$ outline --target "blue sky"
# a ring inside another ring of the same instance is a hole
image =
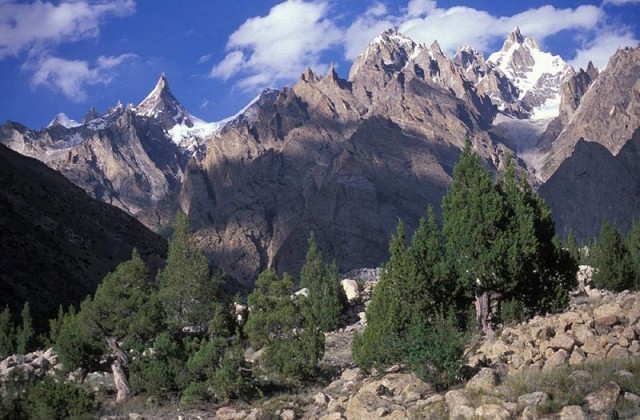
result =
[[[352,61],[377,33],[394,26],[418,42],[429,44],[436,38],[449,56],[459,47],[469,45],[488,55],[499,48],[507,34],[518,24],[525,36],[533,36],[548,51],[560,55],[576,67],[584,67],[589,60],[604,68],[609,56],[620,46],[637,46],[640,38],[640,0],[564,1],[504,1],[354,0],[221,1],[115,0],[22,1],[0,0],[0,121],[15,120],[35,129],[45,126],[59,111],[78,121],[92,105],[102,112],[119,101],[138,104],[153,87],[162,71],[167,74],[172,91],[191,113],[207,121],[216,121],[233,114],[265,88],[291,85],[308,65],[322,75],[333,61],[341,77],[346,78]]]

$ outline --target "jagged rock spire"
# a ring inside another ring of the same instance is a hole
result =
[[[163,72],[154,88],[151,92],[137,107],[137,114],[141,116],[157,118],[161,121],[163,128],[169,129],[178,124],[184,124],[191,128],[194,124],[190,119],[187,111],[180,103],[171,92],[166,74]]]

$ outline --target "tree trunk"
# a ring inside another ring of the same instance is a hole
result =
[[[492,337],[494,332],[493,331],[490,320],[490,306],[489,291],[483,291],[482,293],[476,292],[475,300],[476,318],[477,326],[483,333],[489,337]]]
[[[115,337],[107,337],[106,340],[109,347],[112,351],[114,358],[111,365],[115,386],[117,391],[116,402],[120,402],[128,400],[130,398],[131,392],[128,381],[127,368],[128,363],[126,354],[119,346]]]

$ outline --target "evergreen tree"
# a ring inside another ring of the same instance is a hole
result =
[[[170,241],[166,265],[159,275],[160,285],[159,297],[170,325],[181,331],[191,331],[200,334],[206,332],[207,326],[213,315],[213,303],[217,301],[222,281],[220,275],[212,273],[204,253],[197,247],[192,237],[189,221],[184,213],[178,211],[174,223],[174,231]]]
[[[27,301],[23,307],[21,314],[22,325],[17,329],[16,338],[16,349],[19,354],[25,354],[35,349],[35,332],[32,324],[32,320],[29,303]]]
[[[249,296],[248,300],[250,315],[245,326],[245,331],[253,348],[264,348],[265,350],[260,362],[265,371],[282,381],[300,380],[314,375],[324,351],[324,335],[314,323],[308,301],[304,296],[293,297],[293,279],[286,274],[280,280],[274,271],[266,271],[260,274],[253,291]]]
[[[505,211],[502,197],[493,184],[490,174],[483,168],[479,156],[472,151],[468,141],[455,168],[451,188],[445,196],[442,204],[443,232],[446,242],[446,253],[451,265],[456,268],[456,274],[461,290],[467,291],[467,297],[475,300],[477,326],[486,333],[492,333],[490,318],[490,295],[503,289],[510,280],[501,276],[504,263],[503,258],[506,253],[507,243],[505,239]]]
[[[634,275],[634,265],[631,260],[631,256],[623,238],[617,228],[605,221],[602,225],[594,252],[594,257],[595,271],[593,275],[593,283],[598,288],[606,289],[614,291],[620,291],[633,288],[635,282]]]
[[[313,317],[316,325],[323,331],[329,331],[335,329],[340,326],[342,314],[346,307],[347,303],[346,295],[339,282],[339,271],[335,262],[328,266],[323,266],[322,261],[322,257],[315,240],[315,235],[311,231],[308,241],[309,246],[306,258],[306,264],[302,267],[300,275],[302,287],[307,288],[309,293],[309,301]]]
[[[109,352],[110,363],[117,391],[117,401],[122,401],[130,398],[131,390],[129,383],[128,372],[129,359],[128,350],[143,346],[153,338],[159,329],[157,313],[152,306],[150,297],[152,292],[147,267],[134,248],[131,260],[121,263],[114,272],[108,274],[98,287],[93,299],[83,302],[80,313],[80,321],[87,323],[93,334],[99,335],[104,341]]]
[[[7,304],[4,310],[0,314],[0,359],[1,359],[14,353],[16,342],[15,344],[16,337],[15,326],[12,320],[11,312]]]
[[[640,222],[634,222],[631,229],[626,238],[626,246],[628,250],[630,259],[632,263],[633,271],[633,276],[634,280],[633,289],[636,290],[640,290]]]
[[[414,301],[415,296],[410,296],[414,289],[411,284],[414,280],[416,271],[415,262],[407,245],[404,224],[400,220],[395,234],[391,239],[389,248],[390,256],[388,263],[382,267],[382,273],[379,281],[374,290],[372,299],[366,311],[367,327],[362,334],[354,337],[353,346],[353,354],[357,364],[361,367],[366,368],[373,366],[385,366],[401,360],[403,341],[416,315],[410,302]]]

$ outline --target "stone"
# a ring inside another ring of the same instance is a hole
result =
[[[474,413],[476,419],[481,420],[507,420],[511,419],[511,415],[505,408],[500,405],[496,404],[487,404],[476,408]]]
[[[629,351],[625,348],[620,346],[621,345],[615,344],[607,353],[607,358],[612,359],[627,359],[631,356],[630,355]]]
[[[498,385],[498,381],[497,376],[495,370],[488,368],[482,368],[479,372],[470,379],[465,386],[465,389],[470,390],[482,390],[486,391],[494,388]]]
[[[351,279],[345,279],[341,281],[341,285],[349,302],[353,302],[359,299],[360,295],[359,293],[359,289],[358,285],[356,281]]]
[[[604,355],[604,349],[601,345],[600,341],[595,337],[588,337],[583,343],[581,348],[585,353],[595,355]]]
[[[560,333],[553,337],[550,342],[549,346],[556,350],[561,349],[567,352],[571,352],[575,345],[574,339],[565,333]]]
[[[640,396],[637,395],[630,392],[625,392],[623,396],[624,399],[630,403],[637,407],[640,407]]]
[[[347,381],[358,381],[362,380],[363,376],[359,368],[355,368],[351,369],[346,369],[342,372],[341,377],[342,380]]]
[[[565,350],[561,349],[553,354],[553,356],[546,361],[542,369],[544,371],[550,371],[557,368],[561,366],[565,366],[569,360],[570,356]]]
[[[576,366],[581,364],[586,360],[586,356],[583,350],[579,348],[575,348],[571,354],[571,355],[568,362],[570,366]]]
[[[610,382],[589,394],[585,397],[588,407],[591,412],[604,412],[613,409],[621,393],[621,389],[619,385],[614,382]]]
[[[271,420],[271,416],[267,410],[260,408],[253,408],[245,420]]]
[[[327,404],[329,401],[329,397],[325,394],[322,392],[318,392],[313,398],[314,403],[317,405],[321,406]]]
[[[566,406],[562,408],[558,414],[558,420],[588,420],[587,416],[583,410],[580,406],[574,406]]]
[[[283,420],[295,420],[296,418],[296,416],[294,410],[290,409],[284,409],[280,415],[280,419]]]
[[[586,380],[591,379],[592,375],[589,371],[581,369],[577,369],[579,370],[575,370],[569,374],[569,377],[575,380]]]
[[[340,420],[344,418],[340,412],[332,412],[323,416],[319,417],[319,420]],[[267,420],[269,419],[264,419]]]
[[[573,331],[572,332],[577,341],[582,344],[589,338],[594,336],[594,335],[592,331],[588,326],[584,325],[580,325],[571,330]]]
[[[475,415],[475,410],[471,407],[471,403],[468,397],[463,391],[459,390],[449,390],[445,395],[445,402],[449,410],[450,418],[456,418],[473,419]]]
[[[220,407],[216,412],[216,418],[223,420],[239,420],[244,419],[248,414],[244,411],[240,410],[236,411],[236,410],[230,407]]]
[[[522,410],[521,420],[537,420],[538,418],[537,409],[533,406],[527,406]]]
[[[522,395],[523,396],[518,397],[518,404],[522,406],[536,406],[543,403],[547,402],[550,398],[548,393],[540,391],[531,393]]]

